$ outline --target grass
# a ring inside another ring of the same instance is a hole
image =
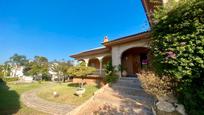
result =
[[[93,94],[98,88],[96,85],[85,85],[86,90],[85,94],[81,97],[79,97],[75,95],[75,91],[78,86],[79,85],[73,84],[67,84],[61,83],[63,84],[58,84],[54,86],[49,88],[43,89],[39,92],[38,96],[49,101],[51,101],[59,103],[75,105],[79,105],[81,104],[90,98]],[[59,96],[58,97],[54,97],[53,94],[54,90],[55,91],[59,93]]]
[[[20,102],[20,96],[23,92],[37,88],[45,85],[46,83],[39,84],[39,83],[26,84],[22,84],[4,83],[0,83],[0,114],[5,115],[9,115],[13,114],[18,115],[37,115],[45,115],[44,113],[36,111],[27,107]]]

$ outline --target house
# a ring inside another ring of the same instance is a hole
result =
[[[132,35],[123,37],[115,40],[109,41],[107,37],[104,38],[104,42],[101,44],[104,46],[79,53],[69,56],[77,60],[85,62],[87,66],[91,66],[96,68],[98,70],[98,74],[99,76],[103,76],[104,65],[108,63],[106,62],[112,61],[113,66],[117,66],[121,65],[126,69],[127,75],[127,76],[132,77],[130,76],[135,77],[137,73],[138,73],[145,67],[142,65],[148,65],[151,60],[151,56],[149,43],[150,39],[150,31],[146,31],[146,32],[139,33]],[[155,0],[154,2],[150,2],[153,0],[142,0],[142,3],[146,12],[147,16],[150,25],[151,27],[154,23],[152,19],[152,15],[150,15],[154,12],[154,8],[158,5],[166,4],[168,0]],[[120,77],[124,77],[119,73],[118,73]]]
[[[13,66],[11,69],[10,76],[13,77],[19,77],[19,78],[24,76],[24,75],[23,71],[25,67],[23,66]]]
[[[98,48],[76,54],[71,56],[77,60],[80,60],[85,62],[87,66],[95,67],[98,71],[99,75],[103,76],[104,65],[105,65],[110,61],[112,61],[113,66],[123,65],[122,66],[126,69],[128,76],[132,76],[136,75],[136,73],[140,72],[142,68],[142,62],[146,60],[149,60],[149,56],[150,52],[149,53],[149,48],[148,44],[150,36],[149,31],[133,35],[120,38],[112,41],[108,41],[108,39],[106,36],[104,39],[103,47]]]

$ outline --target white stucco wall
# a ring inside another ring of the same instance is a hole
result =
[[[24,67],[22,66],[19,67],[15,68],[17,67],[13,67],[11,70],[11,74],[10,72],[11,76],[12,77],[20,77],[24,76],[23,71]]]
[[[132,42],[119,45],[113,46],[112,47],[112,62],[113,66],[117,66],[121,64],[121,57],[123,52],[129,49],[137,47],[147,47],[147,48],[149,47],[148,43],[148,39],[142,39],[144,40],[140,40]]]

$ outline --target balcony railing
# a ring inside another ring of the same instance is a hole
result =
[[[98,75],[102,77],[104,77],[105,76],[105,69],[101,69],[101,71],[100,71],[100,69],[96,69],[96,71],[94,73],[92,73],[92,75]],[[101,73],[100,73],[101,72]]]

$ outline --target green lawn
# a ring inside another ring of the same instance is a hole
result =
[[[79,105],[81,104],[90,98],[93,94],[98,88],[96,85],[87,85],[85,86],[86,90],[85,94],[81,97],[79,97],[75,95],[74,96],[75,91],[78,86],[79,85],[73,84],[68,84],[62,83],[64,84],[58,84],[54,86],[49,88],[45,88],[40,91],[38,95],[40,97],[45,99],[49,101],[53,101],[58,103],[62,103],[75,105]],[[54,90],[55,91],[59,93],[59,97],[54,97],[53,94]]]
[[[4,84],[6,83],[0,83],[0,115],[8,115],[12,114],[21,115],[47,115],[41,112],[36,111],[27,107],[20,102],[20,96],[23,92],[40,87],[46,85],[46,83],[38,84],[40,83],[24,84],[16,84],[10,83]]]

